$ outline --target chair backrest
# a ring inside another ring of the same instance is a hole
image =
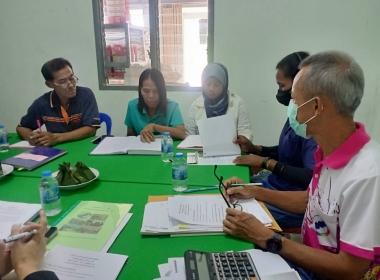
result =
[[[112,124],[112,120],[110,116],[108,114],[104,113],[99,113],[100,119],[100,123],[101,123],[105,122],[106,124],[106,132],[108,136],[111,135]]]

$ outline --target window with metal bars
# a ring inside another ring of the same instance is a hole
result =
[[[163,73],[168,90],[200,91],[202,69],[209,63],[213,61],[213,44],[214,0],[93,0],[94,23],[97,55],[99,86],[101,90],[136,90],[140,74],[147,68],[157,68]]]

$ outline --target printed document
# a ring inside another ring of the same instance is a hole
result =
[[[222,197],[213,195],[207,196],[208,195],[200,196],[175,196],[168,199],[168,206],[169,216],[183,223],[192,225],[215,226],[222,226],[222,222],[226,215],[226,210],[227,206]],[[255,199],[239,200],[239,204],[243,207],[243,211],[255,215],[264,225],[269,225],[273,222]]]
[[[120,224],[126,223],[131,217],[124,219],[131,208],[133,204],[127,204],[109,203],[94,201],[82,201],[68,213],[64,214],[63,217],[56,226],[59,230],[58,234],[47,246],[48,249],[52,249],[56,244],[64,246],[95,251],[109,250],[108,249],[110,245],[109,240],[115,238],[114,233],[121,231]]]
[[[235,123],[232,116],[227,114],[222,116],[204,119],[200,120],[197,122],[200,134],[201,142],[203,145],[203,157],[225,156],[238,155],[242,154],[240,148],[238,144],[233,143],[233,141],[237,136],[237,131]]]
[[[53,271],[59,279],[68,280],[76,280],[80,279],[85,280],[112,280],[116,279],[128,257],[123,255],[111,254],[71,248],[58,245],[57,244],[49,253],[42,263],[41,270],[46,270]]]
[[[36,204],[20,203],[14,202],[0,201],[0,239],[5,239],[10,235],[12,226],[15,224],[22,225],[27,222],[32,220],[38,215],[41,208],[41,204]]]

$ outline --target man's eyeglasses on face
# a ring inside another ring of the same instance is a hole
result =
[[[69,86],[69,84],[71,84],[75,86],[77,83],[79,79],[74,75],[72,76],[65,81],[60,82],[56,83],[52,82],[56,85],[59,86],[64,89],[68,88]]]
[[[224,191],[227,191],[227,189],[223,182],[223,176],[219,177],[218,177],[216,173],[217,165],[215,165],[214,170],[214,174],[215,176],[219,182],[219,190],[223,198],[227,205],[227,206],[231,208],[231,204],[234,209],[241,210],[241,211],[243,210],[242,206],[237,202],[239,202],[239,198],[238,195],[234,194],[230,196],[230,202],[228,202],[224,195]]]

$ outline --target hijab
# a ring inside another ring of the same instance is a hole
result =
[[[206,112],[207,118],[215,117],[218,116],[225,115],[227,111],[229,103],[228,88],[228,72],[226,68],[222,64],[216,63],[212,63],[207,65],[203,71],[202,76],[202,85],[208,78],[213,77],[217,79],[222,83],[223,87],[222,93],[218,97],[214,99],[209,99],[204,91],[202,92],[204,99],[204,105]]]

